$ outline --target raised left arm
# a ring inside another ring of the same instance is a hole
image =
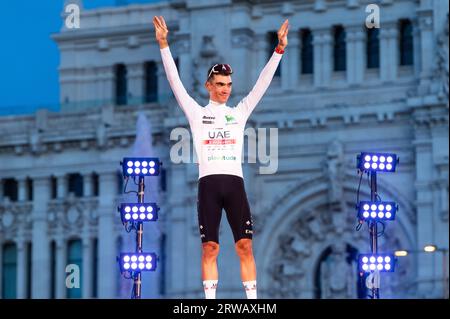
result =
[[[256,83],[251,91],[238,105],[239,108],[241,108],[247,119],[253,110],[261,99],[264,94],[269,86],[272,80],[288,42],[287,36],[289,29],[289,22],[290,21],[286,20],[281,26],[277,33],[278,37],[278,44],[272,56],[260,74],[258,79]]]

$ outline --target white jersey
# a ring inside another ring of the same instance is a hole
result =
[[[162,60],[168,80],[177,101],[184,112],[189,122],[192,133],[199,166],[199,178],[209,175],[218,174],[236,175],[243,178],[241,160],[245,126],[249,116],[269,86],[281,59],[282,55],[274,52],[272,56],[262,71],[255,85],[249,94],[235,107],[231,107],[210,100],[208,105],[202,107],[187,93],[181,81],[169,47],[161,49]]]

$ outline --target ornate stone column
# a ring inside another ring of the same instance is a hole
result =
[[[172,95],[170,86],[168,82],[163,63],[161,61],[157,61],[156,63],[157,69],[156,74],[157,72],[158,100],[161,103],[167,103],[168,100]],[[186,85],[183,81],[183,84],[188,92],[190,92],[186,87]],[[177,104],[174,105],[178,108]]]
[[[346,74],[347,82],[350,86],[355,84],[355,67],[356,69],[355,60],[356,56],[355,43],[355,28],[350,27],[346,27],[348,28],[345,28],[346,34]]]
[[[287,60],[280,62],[286,65],[285,70],[289,70],[289,73],[285,76],[288,76],[288,83],[287,88],[293,90],[298,87],[300,72],[299,64],[300,62],[300,41],[298,33],[294,33],[294,36],[289,40],[289,44],[285,53],[285,57],[282,58]]]
[[[18,179],[17,177],[18,185],[18,201],[21,202],[26,201],[27,199],[27,191],[26,178],[24,177],[19,177]]]
[[[22,299],[26,298],[26,293],[27,281],[26,283],[27,275],[27,247],[24,239],[21,235],[16,241],[17,253],[17,284],[16,282],[17,299]]]
[[[85,230],[86,226],[85,224],[83,231],[82,239],[83,253],[82,259],[83,263],[82,268],[83,273],[81,286],[82,292],[82,298],[92,298],[93,290],[93,270],[95,273],[95,269],[93,269],[93,241],[90,235],[88,230]]]
[[[117,187],[117,176],[115,171],[110,172],[99,172],[99,223],[98,227],[99,259],[99,269],[101,269],[101,273],[98,279],[99,289],[99,298],[116,298],[116,283],[117,267],[116,260],[115,241],[110,239],[114,236],[114,227],[113,218],[117,218],[116,210],[114,206]]]
[[[232,47],[231,54],[233,63],[232,65],[250,65],[251,63],[251,49],[253,45],[253,31],[247,28],[240,28],[231,30],[232,36]],[[233,89],[237,95],[238,94],[246,95],[249,91],[254,83],[251,83],[252,77],[251,72],[249,72],[252,68],[247,68],[237,69],[237,71],[235,66],[234,69],[236,76],[233,77]]]
[[[85,173],[87,174],[83,174],[83,196],[85,197],[89,197],[93,196],[93,182],[92,173]]]
[[[264,67],[267,62],[268,41],[266,33],[255,34],[255,41],[254,43],[256,55],[256,64],[254,68],[253,67],[252,78],[253,79],[252,83],[255,83],[260,73],[260,72]]]
[[[57,179],[57,198],[60,199],[66,198],[67,194],[68,186],[68,180],[66,175],[60,175],[56,177]]]
[[[427,90],[430,84],[432,74],[434,70],[436,61],[435,52],[435,45],[436,37],[433,31],[433,11],[429,9],[417,10],[418,16],[418,23],[413,24],[413,35],[415,27],[419,29],[419,47],[420,57],[413,56],[413,60],[415,64],[419,58],[421,68],[420,73],[420,86],[419,91],[423,91]],[[417,36],[412,39],[416,40]]]
[[[433,233],[434,235],[433,214],[433,193],[432,189],[433,169],[432,165],[433,161],[432,143],[429,132],[429,120],[426,114],[420,112],[416,112],[415,117],[415,138],[413,142],[416,156],[415,160],[416,164],[416,180],[415,184],[416,194],[417,224],[417,250],[422,250],[424,245],[434,242]],[[433,267],[432,258],[418,258],[418,272],[417,277],[419,284],[419,291],[431,293],[435,283],[425,280],[433,276]]]
[[[114,86],[113,88],[114,75],[113,70],[111,66],[105,67],[97,67],[97,89],[98,87],[97,97],[100,101],[102,105],[106,105],[111,104],[113,97],[113,92]]]
[[[191,39],[190,34],[179,34],[177,37],[177,47],[178,51],[179,67],[180,77],[184,86],[189,93],[192,89],[192,66],[191,43]],[[165,71],[161,68],[162,72]],[[165,78],[165,72],[164,75]]]
[[[391,82],[395,80],[397,76],[398,64],[398,47],[397,38],[398,34],[397,27],[397,21],[393,22],[384,22],[380,30],[380,76],[382,82]]]
[[[108,67],[103,70],[102,75],[102,92],[103,100],[105,104],[113,104],[114,102],[115,95],[114,91],[115,87],[115,82],[114,84],[115,79],[114,68],[112,67]]]
[[[314,45],[314,85],[317,87],[325,87],[329,86],[332,70],[332,40],[329,27],[324,29],[317,29],[312,31],[314,39],[313,41]]]
[[[364,80],[364,76],[366,68],[366,61],[365,63],[366,57],[365,42],[366,38],[365,33],[365,28],[359,27],[355,30],[354,37],[355,61],[353,62],[355,65],[355,73],[354,78],[356,84],[361,84]]]
[[[128,104],[134,105],[139,104],[143,102],[144,92],[144,68],[143,64],[139,63],[134,63],[132,64],[127,64],[127,72],[128,90],[127,94],[129,95],[129,99]]]
[[[32,269],[32,298],[43,298],[45,299],[50,297],[50,259],[48,233],[47,207],[50,196],[50,178],[47,176],[34,177],[33,198],[32,225],[32,258],[33,262]]]
[[[421,78],[425,77],[429,77],[433,69],[435,61],[434,51],[432,48],[434,47],[435,37],[433,33],[433,10],[418,10],[418,25],[413,25],[420,30],[420,42],[421,64]]]
[[[347,80],[348,84],[353,85],[362,83],[364,76],[365,65],[364,61],[366,54],[364,48],[364,31],[363,27],[358,25],[359,26],[352,26],[347,28],[347,53],[346,57],[347,69]]]
[[[55,248],[56,246],[56,260],[55,273],[54,275],[56,280],[55,281],[56,286],[55,288],[56,294],[56,298],[61,299],[66,298],[66,278],[67,274],[65,270],[67,265],[67,242],[64,237],[64,235],[60,233],[57,238]]]
[[[313,36],[313,48],[314,46],[313,53],[314,51],[313,56],[314,72],[313,77],[314,75],[314,86],[317,87],[321,87],[323,82],[322,77],[322,71],[323,65],[322,60],[323,52],[322,54],[323,36],[322,38],[323,31],[321,30],[312,30]]]
[[[332,48],[333,40],[329,29],[325,29],[323,34],[322,37],[322,61],[323,65],[322,70],[322,81],[323,86],[328,87],[330,84],[333,65],[332,67]]]

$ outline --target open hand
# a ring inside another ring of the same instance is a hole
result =
[[[287,34],[288,36],[289,26],[289,22],[287,18],[281,26],[277,33],[278,37],[278,47],[283,50],[284,50],[288,43]]]
[[[155,35],[156,39],[160,44],[161,45],[163,43],[167,43],[167,38],[168,32],[169,32],[165,21],[163,17],[161,16],[154,16],[153,19],[153,24],[155,28]]]

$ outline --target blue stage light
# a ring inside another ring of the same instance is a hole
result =
[[[122,162],[123,176],[156,176],[160,174],[160,168],[161,162],[160,164],[159,158],[124,158]]]
[[[372,254],[360,254],[358,257],[359,272],[371,272],[377,270],[381,272],[393,272],[396,260],[395,256],[391,254]]]
[[[158,212],[160,209],[156,203],[121,203],[119,210],[121,217],[122,223],[131,222],[135,222],[133,221],[139,222],[156,221],[158,218]]]
[[[361,201],[358,206],[358,216],[359,220],[379,220],[381,221],[394,220],[398,209],[398,205],[394,202],[384,202],[380,201],[376,202],[366,201]]]
[[[157,255],[154,253],[121,253],[119,259],[120,269],[122,273],[128,271],[132,272],[151,271],[155,271],[157,266]]]
[[[357,156],[357,168],[363,171],[375,171],[390,172],[394,172],[397,164],[399,160],[396,154],[390,153],[375,153],[363,152]]]

